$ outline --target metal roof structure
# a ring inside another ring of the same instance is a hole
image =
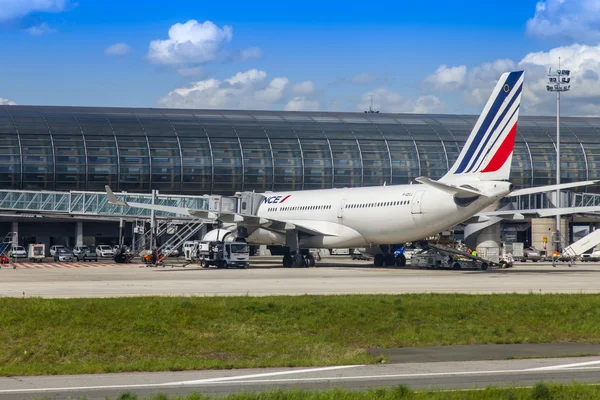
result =
[[[441,177],[453,163],[476,121],[477,116],[356,113],[151,109],[16,106],[0,106],[0,188],[10,190],[101,191],[107,183],[115,190],[142,193],[157,189],[162,193],[188,195],[214,194],[229,195],[239,191],[271,191],[399,184],[407,184],[418,176]],[[556,122],[554,117],[520,117],[513,161],[512,180],[517,188],[551,184],[554,180]],[[563,118],[561,122],[561,181],[566,182],[600,178],[600,118]]]

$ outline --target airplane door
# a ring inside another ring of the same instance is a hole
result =
[[[340,203],[339,210],[338,208],[338,213],[337,217],[340,219],[344,218],[343,217],[343,214],[346,203],[346,199],[342,199]]]
[[[417,191],[413,196],[411,200],[411,210],[412,214],[421,214],[422,210],[421,206],[423,195],[426,191]]]

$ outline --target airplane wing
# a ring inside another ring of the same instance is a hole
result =
[[[262,227],[273,230],[282,231],[291,230],[295,229],[311,235],[337,236],[337,233],[331,231],[323,227],[310,225],[305,221],[294,221],[292,222],[260,217],[251,215],[245,215],[234,213],[213,212],[204,210],[190,209],[183,207],[169,206],[120,201],[107,184],[105,187],[109,203],[122,206],[160,211],[181,215],[188,215],[204,219],[216,220],[225,223],[235,223],[243,226],[256,227]]]
[[[598,179],[593,181],[585,181],[568,183],[557,185],[551,185],[535,187],[523,189],[516,190],[507,195],[506,197],[514,197],[524,195],[542,193],[554,191],[560,189],[566,189],[576,187],[586,186],[595,184],[600,182]]]
[[[486,218],[493,217],[500,217],[504,219],[516,219],[514,220],[522,219],[526,216],[543,217],[550,217],[558,215],[583,214],[588,213],[600,213],[600,206],[592,206],[588,207],[570,207],[552,208],[542,209],[520,210],[509,210],[485,212],[481,212],[475,215],[474,218],[478,218],[480,222],[485,221]]]

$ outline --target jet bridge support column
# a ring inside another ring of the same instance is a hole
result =
[[[19,235],[18,231],[19,229],[19,225],[18,221],[13,221],[11,227],[11,232],[13,232],[12,242],[14,246],[19,244]]]
[[[83,223],[82,221],[78,221],[77,223],[76,221],[76,241],[75,245],[78,246],[83,246]]]

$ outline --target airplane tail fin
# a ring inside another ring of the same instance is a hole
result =
[[[484,109],[472,131],[456,162],[449,171],[440,181],[453,182],[503,180],[509,180],[520,105],[524,79],[524,71],[517,71],[502,74]]]

